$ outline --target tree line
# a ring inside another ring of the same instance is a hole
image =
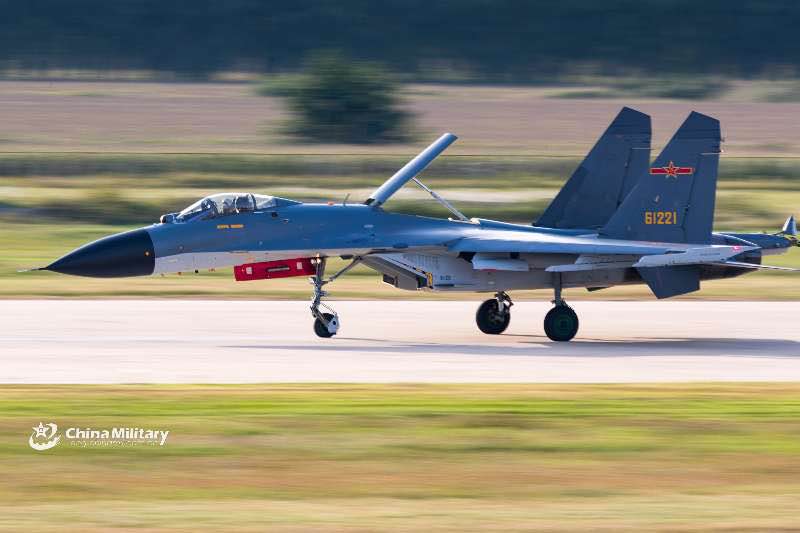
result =
[[[609,0],[380,0],[112,0],[0,0],[0,67],[23,69],[144,69],[202,76],[221,71],[287,72],[299,69],[310,52],[333,49],[350,58],[378,61],[414,80],[443,79],[456,75],[475,81],[500,82],[532,82],[578,71],[614,75],[629,71],[645,75],[684,74],[713,74],[748,77],[776,74],[794,75],[800,54],[796,25],[800,17],[800,3],[793,0]]]

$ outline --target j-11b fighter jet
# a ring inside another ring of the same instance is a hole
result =
[[[238,281],[309,275],[313,288],[312,312],[315,332],[321,337],[335,336],[340,324],[339,315],[322,302],[325,286],[360,263],[382,273],[384,281],[402,290],[492,292],[495,296],[481,304],[476,315],[477,327],[486,334],[500,334],[509,326],[512,302],[508,291],[547,288],[554,290],[553,307],[544,318],[544,331],[553,341],[568,341],[577,334],[579,322],[576,313],[563,300],[562,289],[580,287],[595,290],[622,284],[647,284],[658,299],[698,291],[701,281],[734,277],[755,269],[774,268],[761,265],[762,256],[783,252],[797,243],[795,223],[791,216],[778,234],[714,233],[712,227],[721,138],[719,121],[693,111],[656,159],[650,163],[650,117],[624,107],[539,219],[530,225],[469,218],[421,182],[418,175],[457,138],[445,133],[386,181],[362,204],[308,203],[248,193],[230,193],[207,196],[178,213],[164,215],[158,224],[107,237],[83,246],[47,266],[45,270],[90,277],[121,277],[192,271],[232,266]],[[386,212],[383,206],[409,181],[417,183],[453,214],[445,219]],[[351,260],[345,268],[326,278],[326,261],[333,256]]]

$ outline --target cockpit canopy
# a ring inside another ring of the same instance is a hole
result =
[[[197,220],[203,220],[243,213],[264,210],[286,205],[299,203],[291,200],[265,195],[246,193],[224,193],[208,196],[196,202],[180,212],[174,219],[179,222],[185,222]]]

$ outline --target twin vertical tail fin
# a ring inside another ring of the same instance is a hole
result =
[[[787,218],[782,228],[781,234],[796,237],[798,233],[797,232],[797,224],[794,216],[792,215]]]
[[[605,224],[634,186],[641,175],[647,172],[650,157],[651,121],[648,115],[626,107],[620,112],[545,211],[533,225],[544,227],[569,229],[578,228],[600,228]]]
[[[778,235],[782,236],[795,246],[800,246],[800,241],[798,238],[797,224],[794,216],[792,215],[787,218],[787,219]]]
[[[711,244],[721,137],[719,120],[692,111],[644,176],[640,180],[605,226],[599,232],[602,236],[621,239],[682,243]],[[643,267],[636,270],[658,298],[665,298],[698,290],[700,286],[700,267],[696,265]]]
[[[601,235],[612,238],[666,242],[707,244],[711,242],[721,138],[719,120],[692,111],[655,161],[647,176],[643,176],[606,225],[600,231]]]

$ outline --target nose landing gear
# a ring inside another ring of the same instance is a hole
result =
[[[362,261],[360,257],[354,258],[349,264],[326,280],[324,276],[327,258],[322,257],[314,260],[316,264],[316,275],[308,279],[313,286],[313,296],[310,308],[314,320],[313,330],[319,337],[326,338],[333,337],[338,331],[340,324],[338,314],[330,307],[321,302],[323,297],[328,295],[327,291],[322,290],[323,286],[333,281],[350,270]]]
[[[577,315],[572,308],[568,306],[561,296],[561,277],[559,273],[554,284],[555,297],[552,302],[556,306],[548,312],[544,320],[544,329],[547,336],[553,341],[562,342],[570,341],[577,333],[579,326],[579,321]]]
[[[338,315],[330,313],[320,313],[321,316],[315,318],[313,328],[316,335],[322,338],[329,338],[335,335],[338,330],[339,325],[338,320]]]
[[[496,335],[505,331],[510,323],[510,309],[513,304],[509,295],[502,291],[495,294],[495,298],[487,300],[480,305],[476,314],[476,322],[478,327],[483,333]]]

